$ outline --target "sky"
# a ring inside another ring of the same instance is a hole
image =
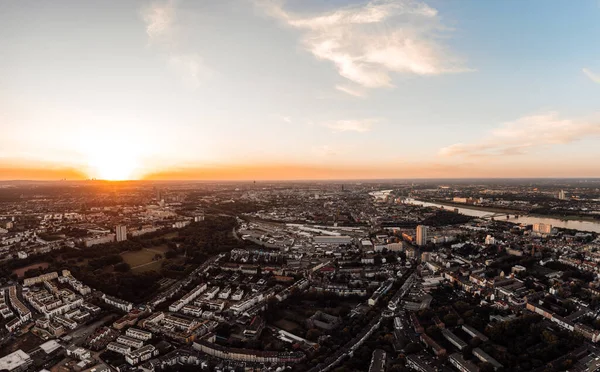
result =
[[[131,1],[116,0],[62,1],[0,0],[0,179],[245,179],[341,179],[503,177],[600,177],[600,0],[530,0],[526,1],[476,0],[187,0]]]

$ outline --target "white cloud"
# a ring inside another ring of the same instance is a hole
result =
[[[203,63],[201,58],[196,54],[179,54],[170,56],[168,62],[170,68],[177,73],[182,80],[184,84],[193,89],[197,89],[200,85],[202,81],[211,75],[211,71]]]
[[[180,78],[184,85],[192,89],[196,89],[200,87],[202,81],[213,73],[204,63],[201,57],[196,53],[183,52],[179,42],[181,38],[178,33],[176,0],[167,0],[165,1],[155,2],[142,10],[142,17],[146,25],[146,32],[148,36],[148,44],[156,47],[167,54],[166,61],[169,68]]]
[[[379,119],[365,119],[361,120],[342,120],[327,122],[323,124],[330,129],[335,132],[357,132],[362,133],[370,131],[372,129],[373,125],[380,121]]]
[[[364,98],[366,95],[365,91],[359,87],[355,87],[348,85],[336,85],[336,89],[349,95],[360,98]]]
[[[282,119],[285,122],[289,124],[293,123],[292,122],[292,121],[291,117],[287,116],[283,116]]]
[[[172,41],[176,12],[174,0],[168,0],[165,2],[156,2],[142,10],[142,16],[146,25],[146,32],[148,36],[150,44],[170,42]]]
[[[302,45],[317,58],[332,62],[341,76],[366,88],[392,87],[392,73],[424,75],[434,75],[466,71],[461,61],[438,42],[440,33],[447,30],[442,26],[436,9],[416,0],[372,0],[362,4],[354,5],[323,13],[309,16],[302,16],[286,11],[282,0],[255,0],[269,15],[302,32]]]
[[[523,154],[534,148],[571,143],[593,136],[600,136],[600,121],[561,119],[556,111],[547,113],[522,117],[514,121],[505,123],[491,131],[490,135],[483,139],[470,144],[458,143],[442,148],[438,153],[443,156],[456,156],[471,157],[516,155]]]
[[[583,68],[582,71],[585,75],[593,81],[600,84],[600,75],[597,74],[593,72],[586,68]]]
[[[338,151],[328,145],[321,145],[323,146],[313,147],[312,152],[317,156],[322,157],[333,156],[337,155]]]

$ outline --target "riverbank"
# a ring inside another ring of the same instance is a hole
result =
[[[484,212],[497,213],[503,213],[519,215],[529,215],[526,211],[519,210],[506,208],[496,207],[486,207],[475,205],[462,203],[458,203],[446,201],[431,200],[419,199],[414,199],[421,202],[439,204],[445,206],[451,207],[455,207],[463,209],[465,208],[468,209],[479,210]]]
[[[517,224],[532,225],[540,223],[546,224],[558,228],[582,231],[583,232],[592,232],[600,234],[600,221],[596,220],[583,220],[580,218],[567,219],[563,217],[558,217],[540,216],[529,214],[523,214],[523,212],[513,213],[509,213],[506,209],[499,212],[499,208],[495,211],[491,208],[486,208],[480,207],[476,208],[453,205],[447,203],[433,202],[429,202],[421,200],[407,199],[407,203],[428,207],[447,208],[456,208],[459,213],[478,218],[486,218],[495,213],[505,213],[505,216],[499,216],[495,219],[499,221],[504,221]]]
[[[525,211],[507,208],[497,207],[490,207],[474,205],[471,204],[457,203],[447,201],[429,200],[419,199],[419,201],[430,203],[434,203],[450,207],[464,208],[478,210],[493,213],[503,213],[525,216],[543,218],[549,218],[567,221],[583,221],[600,223],[600,220],[590,216],[570,215],[566,216],[558,215],[548,215],[536,213],[530,213]]]

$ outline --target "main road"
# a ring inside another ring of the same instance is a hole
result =
[[[330,370],[337,366],[346,358],[351,356],[380,326],[383,315],[383,312],[387,310],[387,307],[383,306],[378,313],[360,333],[329,357],[322,363],[321,363],[309,370],[309,372],[325,372]],[[401,286],[391,298],[397,301],[407,293],[407,288]],[[403,276],[403,280],[405,281],[409,279],[414,271],[414,269],[412,269]]]

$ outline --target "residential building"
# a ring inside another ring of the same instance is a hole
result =
[[[144,345],[144,341],[136,338],[131,337],[124,335],[118,337],[116,341],[121,344],[127,345],[137,349],[138,348],[142,347]]]
[[[475,348],[474,350],[473,348],[472,354],[480,360],[480,361],[491,364],[495,370],[497,370],[503,367],[498,361],[479,348]]]
[[[149,341],[152,337],[152,333],[147,331],[136,328],[130,327],[132,328],[127,329],[126,334],[127,336],[144,341]]]
[[[24,279],[23,286],[30,286],[41,283],[45,281],[49,281],[58,278],[58,272],[49,272],[51,273],[46,273],[35,277],[29,278]]]
[[[428,227],[423,225],[418,225],[416,229],[416,244],[419,246],[423,246],[427,244],[427,241]]]
[[[124,225],[119,225],[115,227],[116,233],[116,241],[118,242],[127,240],[127,227]]]
[[[107,349],[118,353],[121,354],[125,355],[131,352],[131,347],[127,345],[121,344],[117,342],[111,342],[107,345]]]
[[[443,336],[451,343],[461,351],[463,350],[468,346],[466,342],[465,342],[448,329],[442,329],[441,331]]]
[[[369,368],[369,372],[384,372],[385,370],[386,358],[386,353],[384,350],[380,349],[375,349],[372,354],[372,357],[371,362]]]
[[[0,371],[19,372],[23,371],[27,371],[33,362],[29,354],[26,353],[19,349],[19,350],[0,358]]]
[[[461,354],[457,353],[453,353],[448,358],[451,364],[456,367],[459,371],[464,372],[479,372],[480,369],[474,364],[472,362],[465,360]]]
[[[123,311],[127,312],[132,310],[133,306],[134,305],[130,302],[126,301],[104,294],[103,294],[102,298],[104,302],[117,308]]]
[[[150,359],[154,356],[158,355],[158,350],[152,345],[146,345],[142,347],[129,353],[125,354],[125,359],[129,364],[134,365],[138,364],[142,362]]]

